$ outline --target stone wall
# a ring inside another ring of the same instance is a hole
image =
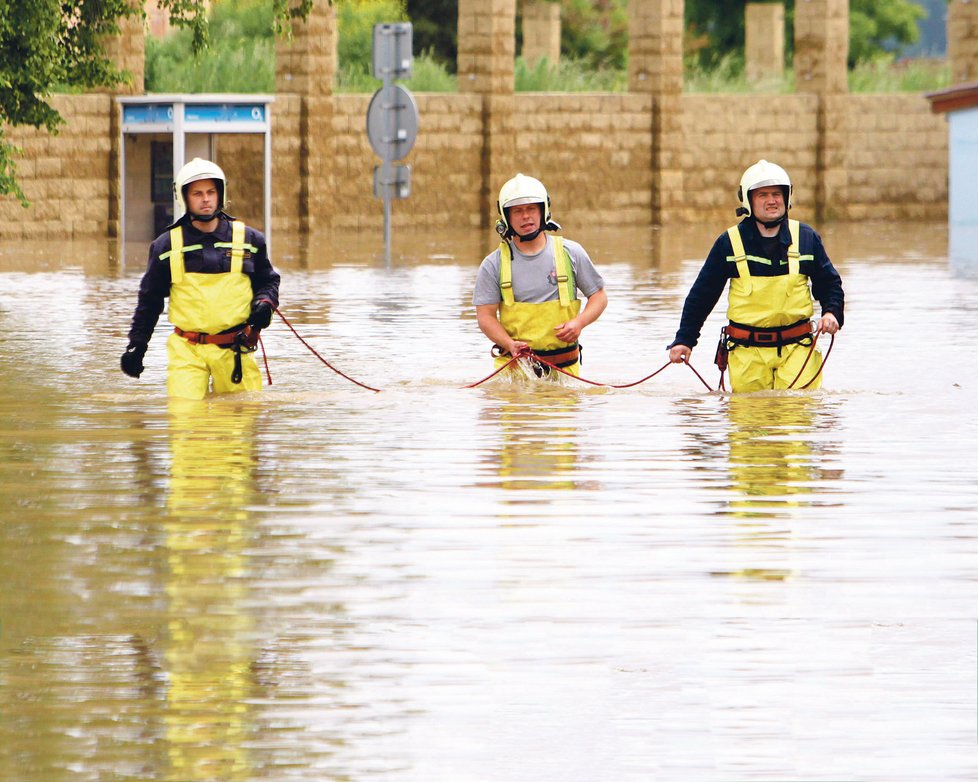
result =
[[[29,127],[5,129],[5,137],[23,151],[15,158],[18,180],[31,205],[27,210],[11,195],[0,199],[0,231],[4,239],[71,239],[111,236],[110,214],[111,194],[116,190],[112,173],[114,131],[113,133],[114,99],[108,95],[55,95],[51,103],[65,120],[56,135]]]
[[[683,172],[677,191],[658,195],[673,206],[667,222],[733,219],[736,187],[744,167],[762,156],[784,165],[794,180],[796,214],[806,219],[842,220],[876,218],[945,219],[947,212],[948,135],[945,116],[932,114],[923,95],[699,95],[683,94],[677,101],[681,143],[678,166]],[[655,206],[653,147],[653,96],[632,93],[519,95],[510,100],[534,102],[533,113],[500,112],[494,116],[519,138],[496,156],[497,175],[489,181],[482,161],[486,140],[485,97],[477,94],[416,94],[420,118],[417,142],[404,162],[412,166],[411,198],[392,203],[392,225],[415,225],[423,219],[435,230],[491,225],[495,218],[495,199],[504,177],[520,171],[540,177],[553,193],[555,218],[573,225],[594,221],[604,224],[653,225],[663,222]],[[109,95],[57,96],[54,104],[67,120],[58,136],[24,127],[8,131],[10,140],[24,150],[18,161],[19,179],[32,206],[25,210],[12,198],[0,199],[0,221],[4,237],[71,238],[110,236],[114,113],[119,109]],[[309,210],[311,229],[376,230],[383,225],[382,203],[372,195],[372,171],[380,161],[366,139],[365,122],[369,95],[332,95],[329,126],[316,129],[323,142],[329,171],[318,183],[331,207]],[[308,197],[302,174],[302,99],[281,94],[273,104],[273,231],[280,235],[302,232],[303,199]],[[217,157],[229,176],[233,213],[262,226],[261,145],[259,137],[220,136]],[[820,214],[816,202],[819,191],[834,194]],[[821,181],[826,171],[837,172],[829,188]],[[822,112],[833,133],[819,127]],[[832,140],[820,147],[820,134]]]

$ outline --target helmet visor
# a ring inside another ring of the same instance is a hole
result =
[[[544,202],[541,198],[534,196],[526,196],[509,199],[503,206],[504,210],[506,208],[527,204],[536,203],[543,204]]]

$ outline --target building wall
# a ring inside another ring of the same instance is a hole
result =
[[[732,218],[742,169],[762,156],[784,165],[795,181],[796,214],[810,219],[843,220],[877,218],[943,219],[947,216],[948,131],[945,117],[931,113],[928,101],[920,94],[854,95],[684,95],[677,102],[682,136],[680,193],[669,201],[682,222]],[[411,198],[392,204],[392,225],[414,225],[424,219],[436,230],[491,225],[495,218],[495,198],[502,181],[487,181],[482,155],[494,132],[511,135],[515,143],[498,145],[497,170],[532,174],[542,179],[553,195],[555,219],[574,224],[592,220],[602,224],[653,225],[661,222],[653,207],[653,97],[639,94],[517,94],[511,111],[484,111],[492,97],[470,94],[418,94],[419,137],[404,162],[412,167]],[[18,161],[19,180],[32,206],[25,211],[13,197],[0,200],[0,221],[4,237],[73,238],[112,236],[115,123],[116,102],[108,95],[57,96],[53,103],[67,121],[57,136],[29,128],[8,129],[9,139],[24,150]],[[328,125],[312,127],[318,138],[326,137],[326,189],[332,196],[325,208],[311,210],[312,229],[373,230],[383,225],[382,203],[372,195],[372,171],[380,163],[365,134],[368,95],[338,95],[317,99],[329,102]],[[297,96],[279,95],[273,105],[273,230],[279,235],[302,231],[301,205],[310,188],[303,178],[302,123],[314,122]],[[235,215],[262,225],[261,144],[258,138],[226,135],[219,138],[217,160],[227,171]],[[832,203],[816,204],[820,191],[833,193]],[[827,189],[820,179],[828,170],[835,179]],[[519,110],[529,100],[534,104],[531,113]]]
[[[57,95],[50,102],[65,120],[57,135],[29,127],[5,128],[5,137],[23,151],[15,159],[19,184],[32,205],[26,209],[11,195],[0,200],[0,232],[5,239],[70,239],[110,236],[110,192],[116,191],[112,174],[113,142],[114,135],[112,123],[114,100],[109,94]]]

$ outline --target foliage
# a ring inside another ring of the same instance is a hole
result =
[[[173,31],[163,39],[146,36],[145,87],[147,92],[242,92],[273,92],[275,84],[273,14],[271,5],[265,0],[223,0],[213,6],[209,19],[210,44],[207,50],[195,53],[192,33],[188,30]]]
[[[403,0],[338,0],[336,7],[337,15],[338,43],[337,47],[339,67],[368,73],[372,71],[373,28],[376,24],[383,23],[407,21],[407,16]]]
[[[457,92],[457,80],[454,74],[448,72],[446,68],[427,53],[413,58],[411,79],[403,80],[402,84],[413,92]],[[382,87],[382,82],[372,76],[372,68],[367,64],[341,65],[336,80],[336,91],[340,93],[371,93]]]
[[[546,58],[542,58],[532,65],[527,64],[522,57],[517,57],[515,65],[515,91],[520,92],[624,92],[627,88],[627,74],[622,70],[600,67],[596,69],[589,63],[564,57],[556,64],[550,63]]]
[[[16,179],[15,155],[20,152],[5,139],[4,127],[29,125],[55,134],[64,120],[48,101],[54,87],[61,84],[68,89],[110,86],[123,82],[127,77],[106,57],[105,40],[119,32],[119,21],[144,15],[142,3],[128,0],[0,0],[0,195],[13,194],[26,207],[28,202]],[[205,12],[206,0],[159,0],[160,7],[168,11],[174,24],[190,29],[192,50],[197,53],[205,48],[209,39],[208,17]],[[277,33],[290,34],[292,19],[307,17],[313,0],[271,0],[273,27]]]
[[[411,20],[414,50],[426,54],[433,62],[442,64],[449,73],[455,73],[457,64],[457,46],[458,0],[406,0],[405,6],[407,17]]]
[[[878,59],[873,61],[857,64],[849,73],[849,89],[853,93],[927,92],[945,88],[951,85],[951,68],[945,60],[934,60],[922,59],[894,62]]]
[[[849,66],[885,56],[887,49],[895,44],[911,44],[918,38],[917,21],[927,15],[922,6],[911,0],[850,0]],[[743,50],[745,38],[745,0],[685,0],[686,40],[684,50],[687,64],[709,69],[715,68],[722,59],[732,53]],[[785,42],[786,57],[790,59],[793,48],[793,39],[789,32],[793,30],[796,0],[785,0],[786,37]]]
[[[882,58],[857,64],[849,73],[849,90],[853,93],[868,93],[923,92],[941,89],[950,85],[951,73],[949,64],[943,59],[930,60],[921,59],[892,62]],[[795,89],[794,71],[786,68],[782,79],[773,78],[759,82],[748,82],[744,74],[742,62],[734,55],[730,55],[719,62],[715,68],[709,69],[694,65],[686,71],[684,88],[688,93],[745,94],[767,94],[792,93]]]
[[[885,47],[891,43],[908,44],[916,42],[919,35],[917,22],[926,16],[926,12],[919,4],[905,0],[850,0],[849,67],[879,59],[892,59],[892,55],[886,52]]]
[[[786,69],[783,77],[749,81],[746,77],[742,52],[728,54],[722,58],[712,67],[704,67],[695,62],[688,63],[684,73],[684,91],[691,93],[714,93],[737,94],[741,93],[760,94],[782,94],[794,92],[794,72],[790,69]]]
[[[561,0],[561,52],[576,61],[586,63],[598,70],[609,68],[623,69],[626,65],[628,38],[627,0]]]

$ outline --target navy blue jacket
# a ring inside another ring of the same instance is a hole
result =
[[[693,347],[697,344],[704,323],[716,305],[728,280],[738,276],[737,264],[727,259],[734,254],[728,234],[724,232],[716,240],[685,301],[680,324],[675,339],[668,347],[680,344]],[[842,326],[844,319],[844,294],[840,276],[827,255],[819,235],[809,224],[800,223],[799,253],[811,258],[800,261],[800,272],[810,278],[812,295],[821,304],[822,314],[832,313]],[[745,217],[738,226],[746,255],[765,259],[770,262],[748,260],[750,275],[758,277],[788,274],[787,252],[791,239],[787,221],[782,222],[778,236],[767,238],[760,235],[754,217]]]
[[[150,248],[147,269],[140,283],[138,299],[129,334],[130,343],[148,344],[164,306],[164,299],[169,295],[171,284],[169,256],[161,261],[160,256],[171,250],[169,229],[154,240]],[[195,229],[187,214],[174,224],[184,226],[184,246],[203,244],[202,249],[184,252],[185,271],[189,273],[227,273],[230,269],[230,248],[213,248],[215,242],[231,242],[232,218],[222,213],[217,229],[209,234]],[[241,270],[251,278],[253,298],[266,298],[277,307],[280,276],[269,261],[264,234],[246,225],[244,242],[258,249],[253,253],[246,251]]]

